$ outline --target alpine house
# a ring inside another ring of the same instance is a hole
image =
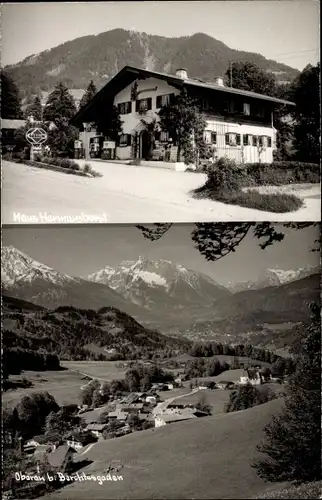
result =
[[[191,97],[197,97],[201,105],[200,110],[207,122],[204,134],[205,141],[211,146],[214,158],[224,156],[234,159],[239,163],[273,162],[273,150],[276,146],[276,132],[273,119],[275,110],[281,107],[292,108],[294,103],[269,96],[233,88],[226,86],[222,78],[218,78],[212,83],[189,78],[186,69],[178,69],[175,76],[129,66],[125,67],[113,77],[93,98],[89,103],[77,112],[71,122],[80,129],[80,135],[86,155],[89,153],[90,143],[97,134],[94,125],[98,112],[105,108],[108,112],[112,105],[117,106],[122,122],[122,132],[118,137],[112,158],[122,160],[147,159],[172,161],[176,165],[168,168],[181,169],[179,164],[175,163],[177,159],[177,145],[175,139],[160,129],[153,133],[152,158],[148,155],[151,150],[151,134],[146,124],[159,120],[158,113],[159,109],[171,101],[172,96],[184,92]]]

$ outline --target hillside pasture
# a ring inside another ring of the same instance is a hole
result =
[[[34,384],[28,388],[19,388],[2,392],[2,404],[12,407],[16,405],[23,396],[27,396],[33,393],[46,391],[52,395],[59,405],[72,404],[79,404],[80,400],[79,396],[81,391],[80,387],[85,383],[80,374],[67,370],[63,370],[59,371],[24,371],[21,376],[10,376],[8,380],[17,381],[21,380],[22,376]]]
[[[229,397],[230,391],[217,389],[213,390],[203,389],[186,396],[183,396],[174,401],[186,405],[195,405],[199,403],[202,397],[204,403],[212,407],[212,415],[224,413],[225,404],[229,401]]]
[[[115,361],[61,361],[61,365],[66,368],[72,371],[103,381],[122,380],[125,378],[125,374],[129,367],[125,365],[129,362]]]
[[[185,499],[189,498],[210,499],[247,499],[264,492],[266,484],[258,475],[251,465],[258,456],[256,446],[263,438],[263,427],[271,420],[271,416],[281,410],[281,400],[275,400],[262,405],[242,411],[215,416],[205,417],[192,421],[171,424],[164,427],[133,433],[126,436],[96,443],[85,456],[94,462],[83,470],[87,474],[102,475],[113,459],[121,461],[123,468],[117,473],[122,475],[124,481],[106,482],[101,485],[93,481],[76,482],[50,495],[45,496],[46,500],[84,500],[90,498],[94,500],[123,499]]]

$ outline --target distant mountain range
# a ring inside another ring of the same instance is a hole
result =
[[[104,283],[128,300],[138,305],[152,310],[169,309],[183,309],[187,307],[196,308],[210,306],[218,299],[228,297],[230,292],[206,275],[189,270],[181,265],[164,260],[150,260],[141,256],[137,261],[124,261],[114,269],[107,267],[89,276],[88,279],[97,283]]]
[[[191,339],[214,338],[234,342],[242,339],[244,335],[267,335],[273,328],[275,332],[287,328],[292,329],[296,323],[307,320],[310,314],[309,303],[320,301],[320,275],[317,268],[313,267],[291,271],[268,270],[264,279],[260,281],[251,289],[249,283],[245,290],[233,293],[204,274],[189,270],[181,265],[163,260],[150,260],[142,257],[135,261],[124,261],[115,268],[107,267],[90,275],[88,279],[76,278],[60,273],[38,262],[11,246],[2,248],[2,294],[24,300],[51,309],[63,306],[97,310],[106,307],[114,307],[130,315],[147,327],[157,330],[164,334],[186,336]],[[259,283],[266,285],[259,289]]]
[[[27,255],[12,246],[2,248],[1,254],[2,284],[2,294],[22,299],[47,308],[53,309],[60,306],[72,306],[87,309],[97,309],[108,306],[117,308],[135,316],[142,314],[140,308],[130,302],[126,301],[122,296],[107,286],[77,278],[72,277],[56,271],[45,265],[39,263]]]
[[[51,91],[58,81],[62,81],[71,89],[85,89],[92,78],[99,90],[102,86],[126,65],[133,65],[138,67],[170,74],[174,74],[177,68],[186,68],[190,77],[203,79],[210,82],[219,76],[224,76],[230,61],[250,60],[264,70],[275,74],[277,81],[291,81],[298,75],[299,71],[286,65],[266,58],[255,52],[238,51],[230,48],[222,42],[203,33],[177,38],[170,38],[120,29],[116,29],[96,35],[89,35],[66,42],[54,48],[29,56],[15,65],[8,66],[4,69],[13,77],[23,96],[34,94],[38,91]]]
[[[255,281],[231,282],[228,284],[228,288],[235,293],[240,291],[249,290],[255,290],[264,288],[272,286],[279,286],[290,282],[295,281],[320,272],[320,265],[314,266],[308,266],[304,268],[284,270],[280,269],[268,269]]]

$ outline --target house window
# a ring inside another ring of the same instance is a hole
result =
[[[264,142],[263,138],[264,140],[263,136],[259,136],[258,139],[258,143],[259,147],[260,147],[264,146]]]
[[[272,146],[272,138],[271,137],[267,137],[267,147],[271,148]]]
[[[225,136],[225,141],[226,145],[233,146],[240,145],[241,141],[241,137],[240,134],[232,133],[226,133]]]
[[[250,104],[248,103],[244,103],[243,106],[243,111],[244,115],[249,116],[250,114]]]
[[[217,142],[217,134],[218,133],[207,130],[204,133],[204,139],[207,145],[208,144],[216,144]]]
[[[138,112],[142,112],[153,109],[152,108],[152,98],[144,98],[146,99],[141,99],[136,101],[136,111]]]
[[[156,97],[156,108],[160,108],[164,106],[168,106],[172,102],[174,95],[175,94],[168,94],[164,95],[160,95]]]
[[[130,114],[132,111],[132,102],[130,101],[128,102],[126,102],[118,104],[118,110],[119,114]]]
[[[258,144],[258,137],[254,135],[252,138],[253,140],[253,146],[257,146]]]
[[[244,146],[248,146],[249,145],[249,141],[250,137],[249,134],[244,134],[243,137],[243,144]]]
[[[131,135],[129,134],[121,134],[119,137],[118,145],[121,147],[131,146]]]
[[[255,108],[255,115],[258,117],[263,118],[265,115],[265,111],[263,106],[257,105]]]
[[[164,131],[161,131],[160,134],[160,142],[164,142],[168,141],[169,137],[169,136],[168,132]]]
[[[228,112],[230,113],[234,113],[235,111],[235,102],[231,100],[232,101],[228,101]]]

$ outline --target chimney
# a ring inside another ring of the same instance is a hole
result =
[[[180,68],[176,70],[176,76],[182,79],[187,79],[188,77],[187,70],[184,68]]]
[[[218,86],[223,87],[224,85],[224,81],[222,77],[216,77],[215,80],[215,84]]]

